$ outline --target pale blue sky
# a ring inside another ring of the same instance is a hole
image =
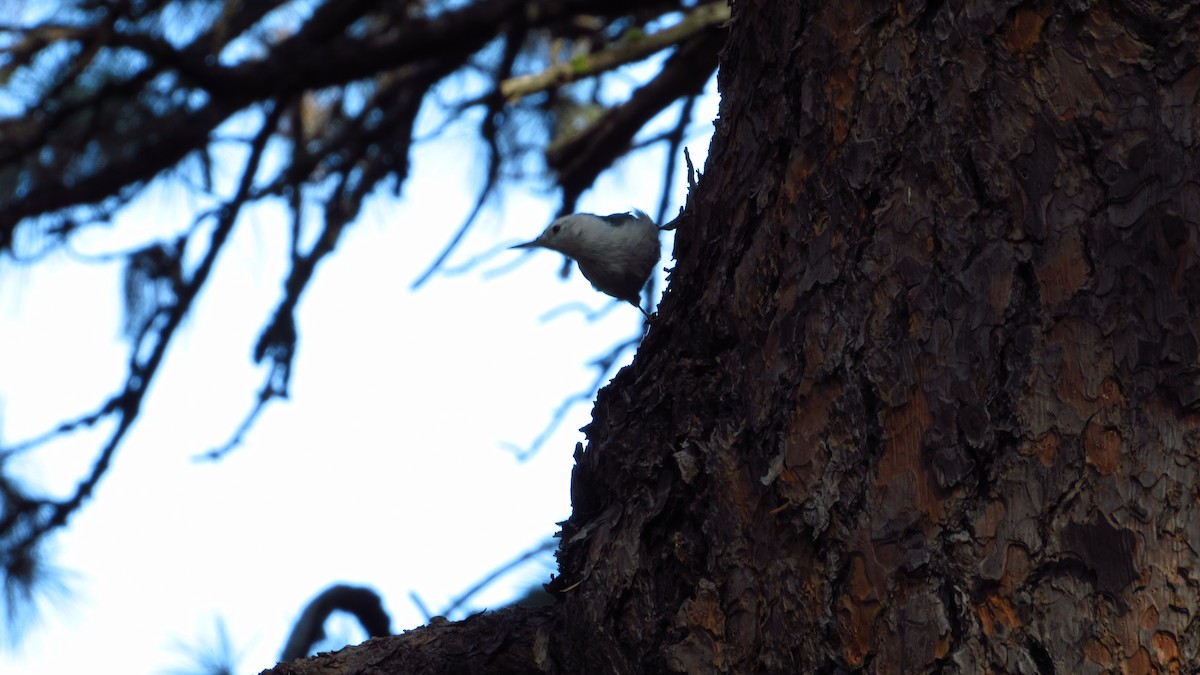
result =
[[[98,664],[119,664],[124,673],[149,673],[188,667],[178,643],[212,642],[216,617],[223,618],[240,659],[237,672],[255,672],[273,665],[295,618],[309,599],[334,582],[370,585],[382,595],[396,631],[424,622],[407,595],[415,590],[435,612],[475,581],[553,533],[568,514],[571,452],[590,416],[590,404],[576,406],[538,455],[521,464],[503,445],[525,445],[539,433],[560,403],[594,379],[587,362],[640,331],[640,312],[621,302],[595,324],[572,311],[545,323],[540,316],[571,302],[598,308],[610,302],[575,272],[565,284],[558,276],[562,257],[543,251],[498,277],[486,273],[520,257],[509,251],[465,275],[436,277],[415,294],[408,287],[433,259],[471,206],[482,170],[481,153],[465,130],[419,148],[402,199],[374,198],[333,255],[323,263],[299,307],[300,340],[289,401],[272,403],[241,447],[219,463],[196,463],[192,457],[224,442],[251,406],[265,373],[249,360],[255,339],[279,298],[287,221],[277,205],[248,211],[171,349],[133,430],[92,500],[54,541],[52,561],[61,567],[68,592],[50,598],[18,651],[0,651],[0,673],[85,673]],[[120,334],[120,268],[61,254],[30,268],[0,256],[0,429],[7,444],[38,434],[62,419],[92,410],[123,382],[126,353]],[[513,188],[488,210],[455,256],[458,263],[498,244],[533,238],[557,206],[553,196]],[[619,164],[580,203],[581,210],[608,213],[638,207],[654,214],[660,194],[663,149],[659,145]],[[31,452],[20,463],[20,472],[45,489],[65,493],[91,464],[102,436],[85,433]],[[195,200],[177,187],[156,187],[119,224],[142,230],[188,225]],[[475,598],[473,608],[500,606],[520,587],[546,578],[549,568],[533,564]],[[698,169],[703,165],[716,107],[715,85],[711,82],[687,144]],[[75,242],[80,252],[110,251],[119,242],[99,230]],[[673,215],[687,193],[682,165],[672,183]],[[671,237],[666,236],[662,266],[670,266]]]

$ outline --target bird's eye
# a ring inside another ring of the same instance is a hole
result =
[[[557,224],[552,226],[551,231],[553,234],[557,234],[561,231],[562,227],[563,226]]]

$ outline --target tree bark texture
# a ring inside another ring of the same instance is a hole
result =
[[[1197,335],[1200,315],[1200,197],[1197,168],[1200,11],[1196,5],[1109,2],[803,3],[738,1],[720,75],[723,102],[707,170],[677,231],[676,265],[661,311],[634,364],[600,395],[573,481],[574,514],[563,530],[562,581],[570,645],[600,672],[779,673],[819,672],[1072,672],[1189,670],[1200,665],[1200,509]]]
[[[555,590],[563,599],[542,628],[547,650],[530,672],[603,673],[1013,672],[1028,673],[1189,671],[1200,663],[1200,365],[1200,193],[1197,176],[1199,7],[1149,2],[738,2],[720,69],[721,113],[705,173],[678,224],[674,272],[658,315],[634,362],[600,393],[572,480],[573,514],[564,525]]]

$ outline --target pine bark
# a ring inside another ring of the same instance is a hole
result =
[[[1146,2],[772,3],[737,1],[720,72],[722,107],[705,172],[678,224],[674,269],[660,312],[633,362],[600,394],[572,479],[573,515],[563,526],[556,591],[563,599],[535,632],[517,632],[545,648],[522,669],[475,672],[653,673],[962,672],[1046,673],[1188,671],[1200,664],[1200,349],[1200,190],[1197,186],[1199,6]]]

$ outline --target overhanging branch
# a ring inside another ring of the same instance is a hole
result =
[[[731,11],[729,6],[722,1],[701,6],[685,16],[681,22],[659,32],[621,41],[604,51],[593,54],[584,54],[553,66],[539,73],[511,78],[502,82],[500,86],[501,93],[510,101],[578,80],[598,75],[623,65],[644,59],[667,47],[684,42],[709,26],[721,24],[729,20]]]

